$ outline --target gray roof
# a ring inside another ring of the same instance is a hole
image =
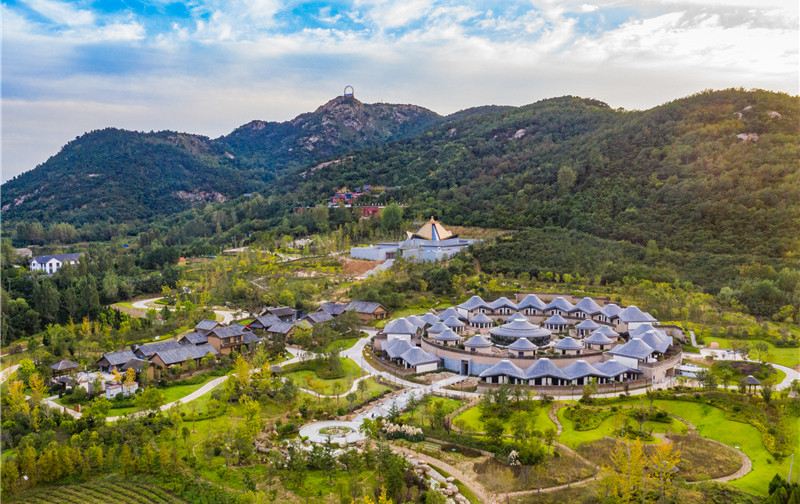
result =
[[[562,370],[555,365],[549,358],[540,358],[525,370],[525,374],[526,378],[531,379],[545,377],[566,378]]]
[[[243,339],[243,343],[248,345],[253,343],[257,343],[263,341],[263,339],[257,336],[253,333],[249,332],[244,334]]]
[[[614,341],[599,330],[594,330],[588,337],[584,339],[584,344],[605,345],[611,344]]]
[[[615,317],[620,313],[622,309],[618,305],[613,303],[605,304],[601,309],[601,313],[608,317]]]
[[[281,322],[280,318],[278,316],[271,314],[265,314],[257,317],[249,326],[259,329],[267,329],[276,323]]]
[[[534,294],[527,294],[517,305],[520,310],[527,308],[533,308],[539,310],[544,310],[546,305],[539,297]]]
[[[560,326],[566,326],[570,323],[560,315],[556,314],[551,316],[543,322],[546,324]]]
[[[399,358],[402,354],[411,349],[412,345],[408,341],[404,340],[393,340],[383,349],[391,359]]]
[[[204,319],[196,324],[195,329],[198,330],[210,331],[220,325],[219,323],[213,320]]]
[[[419,329],[423,328],[426,324],[425,320],[419,316],[415,315],[410,315],[404,318],[408,321],[415,325]]]
[[[57,254],[37,256],[32,259],[38,263],[43,264],[47,262],[52,259],[55,259],[63,263],[69,261],[78,261],[81,255],[80,253],[67,253],[65,254]]]
[[[333,320],[333,315],[327,312],[322,310],[318,310],[318,311],[310,313],[305,316],[305,319],[310,321],[311,323],[316,324],[325,322]]]
[[[461,337],[454,332],[453,330],[448,328],[444,331],[435,335],[433,339],[437,341],[460,341]]]
[[[590,319],[585,319],[576,325],[576,329],[590,330],[590,331],[598,329],[601,325]]]
[[[575,310],[579,310],[583,312],[591,315],[592,314],[601,313],[601,308],[592,298],[588,297],[583,297],[579,302],[575,304]]]
[[[464,344],[465,347],[470,348],[484,348],[491,347],[493,343],[483,336],[478,334],[473,336],[467,340]]]
[[[66,370],[75,369],[79,367],[77,363],[70,360],[64,359],[55,363],[50,366],[51,369],[57,371],[62,371]]]
[[[291,331],[294,326],[293,322],[279,322],[272,325],[268,330],[269,333],[280,334],[287,334]]]
[[[557,309],[565,312],[569,312],[573,311],[574,307],[571,303],[564,298],[559,296],[550,301],[546,306],[545,309]]]
[[[445,320],[451,317],[461,318],[461,314],[454,308],[450,307],[439,313],[438,314],[439,318],[444,321]]]
[[[515,313],[506,318],[506,322],[511,322],[515,320],[522,320],[526,321],[528,320],[526,316],[520,313]]]
[[[479,377],[509,376],[525,380],[526,376],[524,371],[509,360],[504,359],[480,373]]]
[[[166,365],[178,364],[193,359],[199,359],[204,357],[209,354],[217,355],[218,351],[211,345],[207,343],[199,345],[181,345],[175,348],[161,350],[156,353]]]
[[[131,368],[138,372],[145,368],[150,363],[146,360],[137,358],[133,358],[128,361],[124,364],[120,366],[120,370],[126,370]]]
[[[387,334],[405,334],[412,335],[416,334],[417,330],[417,326],[412,323],[404,318],[399,318],[391,321],[384,327],[383,332]]]
[[[210,332],[215,335],[221,339],[225,339],[243,335],[250,331],[246,328],[240,324],[233,324],[226,326],[219,326]],[[271,331],[274,325],[270,327]]]
[[[564,375],[570,380],[589,376],[605,377],[606,376],[584,360],[578,360],[563,368]]]
[[[651,315],[646,313],[641,310],[637,307],[633,305],[631,305],[622,310],[619,314],[620,320],[626,323],[639,322],[654,322],[657,320]]]
[[[654,353],[654,349],[640,339],[632,339],[624,344],[615,346],[608,353],[612,355],[616,355],[633,358],[640,360],[644,360]]]
[[[297,313],[297,310],[288,306],[279,306],[275,307],[266,307],[265,312],[276,316],[281,317],[293,315]]]
[[[458,307],[467,310],[473,310],[482,307],[488,308],[490,305],[479,296],[475,295],[466,301],[458,305]]]
[[[168,340],[148,343],[140,345],[133,345],[132,349],[137,356],[143,356],[147,359],[159,351],[173,349],[181,345],[176,340],[170,339]]]
[[[492,324],[493,320],[485,314],[483,313],[478,313],[468,321],[472,324]]]
[[[566,337],[554,343],[554,348],[560,350],[579,350],[583,348],[583,345],[575,339],[571,337]]]
[[[745,382],[749,385],[760,385],[761,383],[759,380],[752,375],[748,375],[745,379]]]
[[[459,318],[454,316],[449,317],[443,321],[444,325],[451,328],[456,327],[464,327],[465,325]]]
[[[648,331],[653,330],[657,328],[650,323],[643,323],[628,331],[630,336],[637,336],[643,334]]]
[[[444,331],[449,328],[442,322],[437,322],[427,329],[429,334],[436,334],[440,333]]]
[[[592,332],[600,332],[610,338],[617,338],[619,337],[619,333],[617,333],[614,329],[609,326],[605,325],[601,325],[599,328]]]
[[[418,347],[414,346],[403,353],[400,357],[401,359],[411,366],[415,366],[439,361],[438,357],[425,351]]]
[[[506,297],[501,297],[489,303],[490,308],[494,310],[505,306],[517,311],[518,307],[517,304],[513,302]]]
[[[530,323],[527,319],[523,320],[518,319],[502,325],[502,326],[490,329],[490,333],[497,336],[518,338],[523,337],[529,338],[536,337],[543,337],[552,335],[550,331],[537,325]]]
[[[207,343],[208,339],[206,334],[195,332],[191,332],[184,335],[179,339],[179,343],[188,343],[196,345],[200,344]]]
[[[132,359],[137,358],[133,351],[129,349],[111,352],[103,354],[103,358],[108,362],[110,366],[120,366],[125,363]]]
[[[345,311],[347,307],[347,303],[329,302],[325,302],[320,305],[320,309],[334,316],[337,316],[341,314]]]
[[[384,308],[381,304],[376,302],[360,301],[354,300],[349,303],[346,308],[347,311],[353,311],[357,313],[361,313],[370,314],[374,313],[378,308]]]
[[[509,350],[516,351],[533,351],[538,347],[528,339],[523,337],[524,338],[519,338],[507,347]]]
[[[441,319],[436,315],[432,313],[427,313],[419,317],[427,324],[425,325],[431,325],[431,326],[437,323],[437,322],[441,322]]]
[[[615,377],[625,372],[641,373],[639,370],[629,368],[618,361],[613,359],[593,365],[595,369],[607,377]]]
[[[671,340],[666,336],[655,330],[651,330],[632,339],[640,339],[655,350],[661,353],[665,353],[671,344]]]

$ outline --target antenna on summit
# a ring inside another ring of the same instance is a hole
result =
[[[343,97],[346,98],[350,98],[350,99],[354,98],[354,89],[352,85],[348,85],[344,87]]]

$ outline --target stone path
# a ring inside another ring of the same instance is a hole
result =
[[[0,372],[0,383],[4,382],[19,368],[19,364],[15,364],[1,371]]]
[[[561,435],[563,428],[561,423],[557,415],[557,411],[559,410],[559,405],[555,402],[548,411],[548,416],[552,422],[556,425],[556,435],[559,436]]]

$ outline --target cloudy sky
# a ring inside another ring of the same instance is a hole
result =
[[[612,0],[522,1],[356,0],[334,3],[270,0],[114,1],[2,0],[2,177],[4,181],[46,160],[68,141],[88,130],[109,126],[143,130],[175,129],[216,137],[252,119],[284,120],[315,108],[352,83],[360,100],[420,104],[443,114],[482,104],[524,104],[548,97],[571,94],[602,99],[614,107],[645,108],[707,88],[758,87],[798,94],[798,2],[794,0]]]

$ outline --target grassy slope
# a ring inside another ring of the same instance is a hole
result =
[[[771,342],[766,342],[769,347],[768,357],[765,359],[769,362],[772,362],[789,367],[796,367],[800,365],[800,348],[782,348],[774,346]],[[721,348],[731,348],[732,339],[728,338],[716,337],[710,336],[705,338],[705,344],[708,345],[712,342],[717,342]],[[744,340],[751,345],[759,340]]]
[[[345,376],[341,378],[328,380],[320,378],[315,372],[307,370],[289,372],[285,376],[291,380],[300,387],[312,390],[321,394],[330,395],[347,392],[352,385],[355,379],[363,375],[363,373],[357,364],[350,359],[341,359]],[[333,388],[338,383],[341,387],[338,391]]]

